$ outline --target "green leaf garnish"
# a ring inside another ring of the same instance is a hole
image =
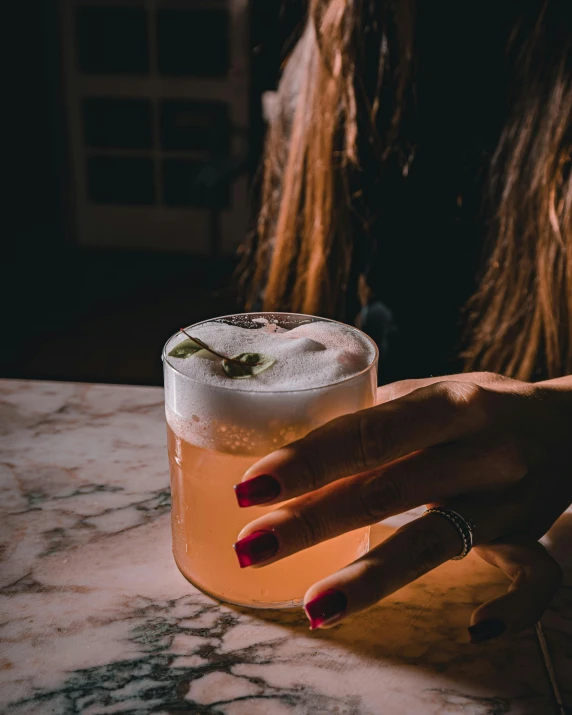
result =
[[[185,359],[189,357],[194,356],[212,360],[218,358],[222,360],[222,368],[226,375],[235,379],[246,379],[263,372],[273,366],[276,362],[275,358],[259,353],[242,353],[233,357],[228,357],[216,351],[201,340],[190,336],[183,327],[180,331],[188,337],[177,345],[169,352],[169,356]]]
[[[184,359],[192,356],[203,349],[203,345],[201,345],[193,339],[189,338],[184,340],[178,344],[169,352],[169,356]]]
[[[243,353],[223,360],[222,365],[225,374],[231,378],[236,379],[248,379],[270,368],[276,363],[276,359],[264,354],[258,353]]]

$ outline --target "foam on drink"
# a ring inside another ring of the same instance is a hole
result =
[[[177,371],[165,384],[168,422],[174,432],[187,441],[202,447],[238,454],[262,454],[297,438],[324,422],[324,411],[331,418],[360,409],[366,395],[375,390],[370,374],[362,374],[375,359],[376,351],[370,340],[357,331],[334,322],[322,321],[311,322],[286,330],[262,317],[249,323],[260,327],[255,328],[213,321],[194,326],[190,334],[220,353],[230,357],[247,352],[263,353],[277,360],[271,368],[249,379],[231,379],[223,372],[221,359],[214,356],[180,358],[168,357],[169,364]],[[166,354],[187,337],[179,333],[169,341],[165,350]]]
[[[317,322],[278,332],[268,328],[274,324],[266,324],[258,329],[250,329],[224,323],[208,322],[192,328],[192,336],[198,338],[218,352],[231,357],[240,353],[253,352],[268,354],[276,359],[276,364],[270,369],[249,380],[232,380],[223,372],[221,360],[215,357],[169,358],[174,367],[192,379],[228,389],[247,391],[292,391],[325,386],[342,380],[366,368],[373,360],[373,348],[355,332],[335,323]],[[179,343],[188,338],[182,333],[172,338],[167,347],[168,352]]]

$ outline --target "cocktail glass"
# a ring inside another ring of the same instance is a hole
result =
[[[240,569],[233,547],[239,533],[246,524],[277,506],[239,509],[233,489],[248,468],[264,455],[302,437],[333,418],[372,406],[375,402],[378,352],[373,340],[356,329],[338,324],[346,330],[355,331],[371,359],[365,369],[326,386],[292,390],[260,391],[241,384],[239,388],[206,384],[179,371],[168,354],[176,335],[168,341],[163,351],[168,448],[171,475],[173,552],[176,563],[183,576],[197,588],[223,602],[257,608],[288,608],[300,605],[307,589],[314,583],[363,555],[369,549],[369,527],[361,528],[321,543],[263,568]],[[269,325],[286,330],[325,319],[307,315],[284,313],[245,313],[203,322],[219,322],[256,330],[267,330]],[[190,336],[200,323],[185,329]]]

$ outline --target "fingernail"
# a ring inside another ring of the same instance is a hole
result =
[[[234,548],[241,568],[243,568],[260,563],[270,558],[276,554],[279,548],[279,543],[277,538],[271,531],[257,531],[241,539],[234,544]]]
[[[279,496],[281,489],[279,482],[273,477],[269,475],[261,475],[240,483],[234,486],[235,492],[239,507],[247,507],[266,503],[275,499]]]
[[[344,613],[348,604],[347,596],[343,592],[333,589],[329,589],[307,603],[304,607],[307,615],[310,621],[310,629],[314,630],[333,621]]]
[[[506,629],[506,625],[501,619],[486,619],[468,628],[471,644],[477,644],[499,637]]]

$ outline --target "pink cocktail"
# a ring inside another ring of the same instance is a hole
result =
[[[378,354],[374,343],[360,331],[342,324],[309,316],[277,313],[228,316],[189,327],[186,332],[211,347],[218,355],[262,354],[274,360],[271,367],[248,378],[233,379],[225,373],[220,357],[203,351],[182,358],[168,355],[188,338],[181,333],[170,338],[163,351],[168,444],[171,478],[173,553],[180,572],[199,589],[227,603],[263,608],[283,608],[299,605],[310,585],[361,556],[369,547],[369,528],[347,533],[263,568],[240,569],[232,546],[243,526],[276,506],[239,509],[233,489],[248,468],[262,456],[298,438],[335,417],[374,405]]]

